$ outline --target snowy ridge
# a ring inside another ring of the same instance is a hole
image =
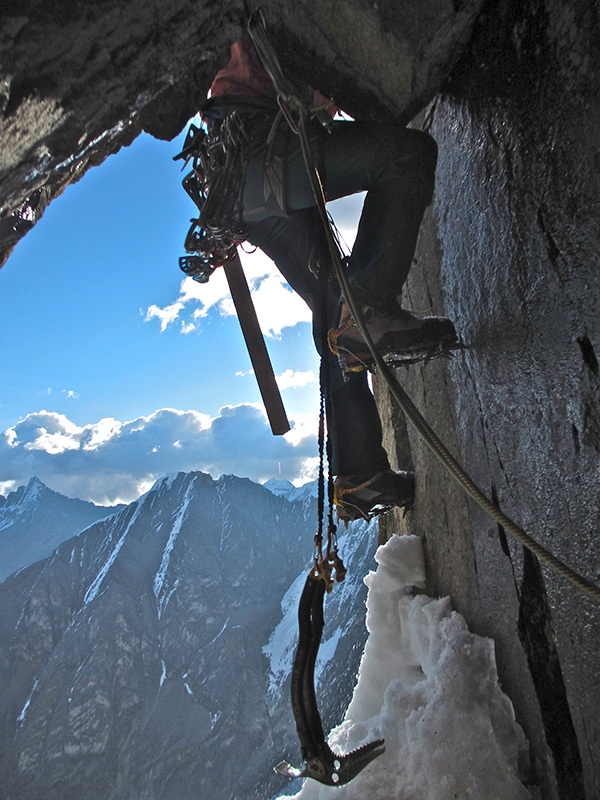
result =
[[[358,683],[343,723],[330,734],[329,742],[335,752],[348,752],[372,739],[385,738],[386,751],[347,786],[335,787],[335,797],[344,800],[445,800],[456,797],[466,800],[526,800],[531,796],[519,779],[528,759],[528,743],[514,717],[513,706],[498,684],[492,641],[469,632],[463,618],[451,609],[449,598],[435,599],[413,592],[413,587],[424,584],[424,569],[421,539],[411,536],[394,536],[377,553],[378,570],[365,578],[368,587],[367,616],[369,635],[361,663]],[[294,800],[329,800],[332,790],[308,779]]]
[[[158,616],[160,617],[172,594],[174,589],[165,597],[161,600],[161,596],[172,551],[176,540],[179,533],[191,499],[196,478],[194,476],[189,483],[181,506],[180,506],[163,553],[159,569],[154,579],[153,586],[154,594],[156,598],[158,606]]]
[[[310,498],[318,498],[318,482],[315,480],[296,488],[290,481],[272,478],[265,482],[263,486],[277,496],[284,496],[288,501],[293,502],[296,500],[304,500]]]
[[[167,473],[157,480],[153,485],[149,491],[154,492],[163,491],[168,492],[177,478],[180,473]]]
[[[115,546],[113,550],[87,591],[84,597],[84,606],[90,603],[98,594],[100,587],[110,568],[116,559],[123,544],[142,507],[143,503],[137,500],[137,506],[124,532]]]
[[[38,478],[32,477],[26,486],[20,486],[15,492],[11,492],[6,499],[6,503],[2,508],[2,516],[6,516],[4,520],[0,520],[0,531],[13,525],[16,519],[30,511],[39,503],[41,494],[46,488]]]

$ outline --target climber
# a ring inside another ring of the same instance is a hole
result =
[[[330,466],[335,477],[334,500],[338,516],[344,521],[369,516],[387,508],[411,506],[414,495],[414,475],[392,470],[382,443],[381,421],[366,377],[371,357],[334,280],[319,282],[319,266],[327,268],[329,253],[296,135],[280,116],[272,81],[260,61],[251,39],[245,36],[232,45],[229,63],[216,75],[201,113],[208,126],[218,124],[235,110],[240,115],[251,142],[242,198],[244,223],[248,226],[247,240],[269,255],[292,288],[306,301],[313,313],[313,331],[316,347],[329,364],[330,379],[326,404],[331,449]],[[348,273],[354,294],[361,305],[372,338],[381,353],[415,351],[452,344],[457,336],[450,320],[438,317],[416,317],[400,308],[399,297],[412,261],[422,216],[432,198],[437,152],[435,141],[426,133],[393,124],[332,120],[326,128],[315,121],[310,128],[310,138],[324,182],[327,201],[367,190],[354,248],[348,262]],[[337,110],[327,99],[312,89],[311,106],[327,110],[332,117]],[[323,345],[326,332],[332,350]],[[331,350],[344,355],[340,360]]]

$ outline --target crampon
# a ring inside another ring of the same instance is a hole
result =
[[[391,367],[415,364],[420,363],[426,363],[441,358],[450,359],[455,351],[468,349],[468,346],[459,341],[450,343],[445,342],[433,347],[413,350],[406,350],[402,352],[390,352],[384,358],[385,362]]]
[[[399,351],[386,352],[382,356],[387,365],[393,368],[403,366],[409,366],[415,364],[426,364],[439,358],[450,359],[455,351],[467,349],[469,346],[458,341],[450,343],[445,342],[429,347],[421,347]],[[362,360],[352,353],[346,353],[342,348],[338,348],[337,354],[340,367],[344,373],[355,372],[366,370],[375,371],[376,369],[371,358]]]

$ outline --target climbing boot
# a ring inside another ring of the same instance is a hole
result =
[[[413,472],[395,472],[390,468],[374,475],[363,475],[339,476],[334,482],[334,502],[339,519],[346,523],[358,519],[369,519],[394,507],[407,508],[412,507],[414,500],[415,484]]]
[[[453,324],[449,319],[442,317],[418,317],[400,308],[389,313],[376,313],[367,306],[362,309],[366,327],[379,353],[383,355],[425,353],[450,347],[457,342],[457,335]],[[330,350],[340,358],[346,371],[358,371],[371,368],[374,359],[349,311],[348,305],[343,303],[339,329],[328,331],[328,341]]]

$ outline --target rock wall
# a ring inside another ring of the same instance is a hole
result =
[[[422,116],[440,146],[435,201],[425,224],[404,300],[415,309],[449,314],[468,348],[448,362],[401,369],[397,376],[430,423],[482,489],[536,540],[592,581],[600,584],[600,559],[596,539],[600,519],[599,374],[598,370],[600,277],[600,112],[598,75],[599,35],[597,8],[593,3],[552,1],[487,5],[468,51],[442,93]],[[501,681],[531,742],[534,775],[542,798],[595,798],[600,796],[599,704],[600,606],[540,563],[511,538],[459,489],[409,426],[410,452],[419,478],[416,510],[399,527],[422,534],[426,542],[430,591],[448,595],[474,631],[494,637]],[[385,390],[379,386],[385,417],[392,413]],[[396,413],[395,428],[403,432]]]

